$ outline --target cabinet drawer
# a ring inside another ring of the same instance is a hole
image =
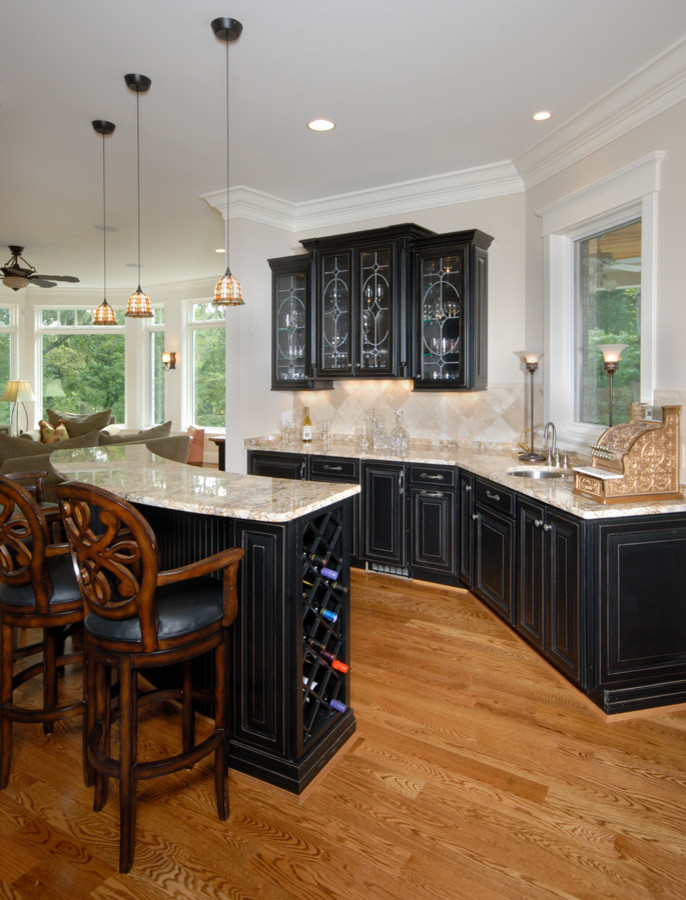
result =
[[[436,488],[451,488],[455,486],[457,473],[456,468],[449,466],[441,466],[419,465],[411,464],[409,467],[409,480],[411,484],[426,486],[432,486]]]
[[[355,459],[324,456],[311,456],[310,461],[310,476],[312,480],[328,480],[355,483],[359,483],[359,461]]]
[[[514,516],[514,494],[508,490],[499,485],[477,478],[474,486],[475,502],[481,505],[497,511],[503,515]]]

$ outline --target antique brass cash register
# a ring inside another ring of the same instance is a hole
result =
[[[662,422],[647,418],[647,404],[632,403],[630,422],[609,427],[591,448],[591,466],[574,469],[574,493],[601,503],[612,503],[659,499],[683,499],[683,493],[680,489],[680,406],[662,406]]]

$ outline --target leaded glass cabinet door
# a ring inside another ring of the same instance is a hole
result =
[[[487,387],[487,251],[493,239],[477,230],[472,230],[419,239],[413,243],[414,261],[414,349],[415,389],[461,390],[481,390]]]
[[[394,355],[395,350],[394,343],[393,298],[397,296],[395,254],[393,246],[383,246],[370,249],[362,249],[359,254],[359,346],[358,373],[366,375],[384,375],[389,376],[395,374]]]
[[[419,261],[420,348],[418,378],[423,381],[463,383],[464,379],[464,352],[466,315],[463,253],[453,253],[422,256]]]
[[[309,258],[300,256],[269,260],[272,271],[274,344],[273,349],[273,387],[300,389],[304,388],[310,374],[309,327],[310,306],[309,299]]]
[[[323,253],[319,256],[318,265],[320,316],[320,325],[319,368],[320,374],[338,376],[352,374],[353,368],[353,323],[352,290],[353,281],[352,268],[352,251]]]

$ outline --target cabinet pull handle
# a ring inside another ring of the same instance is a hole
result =
[[[442,498],[446,495],[442,492],[434,491],[428,491],[423,490],[419,491],[420,496],[436,498]]]
[[[300,465],[300,479],[303,480],[305,479],[305,461],[302,461]]]
[[[544,532],[548,532],[552,530],[552,525],[550,524],[544,524],[542,527]]]
[[[420,478],[427,480],[444,480],[444,475],[439,473],[432,474],[424,472],[420,474]]]
[[[478,521],[480,517],[480,514],[478,513],[473,513],[471,517],[473,521]]]
[[[542,520],[539,519],[535,519],[533,525],[534,523],[534,527],[539,528],[541,527],[543,523]]]
[[[499,494],[492,492],[491,491],[487,489],[485,493],[486,497],[497,502],[499,502],[501,498],[500,498]]]
[[[399,474],[399,492],[401,495],[404,494],[404,487],[405,475],[404,470],[401,470]]]
[[[464,492],[467,493],[471,491],[472,489],[472,485],[468,483],[467,483],[463,485]]]
[[[328,471],[333,471],[338,472],[342,471],[342,467],[341,465],[333,466],[335,465],[325,464],[324,463],[323,468]]]

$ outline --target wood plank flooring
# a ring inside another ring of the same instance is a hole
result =
[[[231,817],[226,824],[215,820],[211,762],[168,778],[140,783],[136,860],[130,875],[118,874],[118,797],[115,783],[105,810],[95,814],[81,775],[79,724],[62,722],[48,738],[34,726],[15,725],[15,747],[10,785],[0,793],[0,898],[161,900],[166,897],[267,900],[538,900],[542,898],[640,900],[686,897],[686,710],[676,708],[608,720],[466,591],[357,572],[353,573],[352,696],[359,730],[325,772],[299,798],[238,773],[230,772]],[[168,727],[142,733],[144,746],[168,746]]]

